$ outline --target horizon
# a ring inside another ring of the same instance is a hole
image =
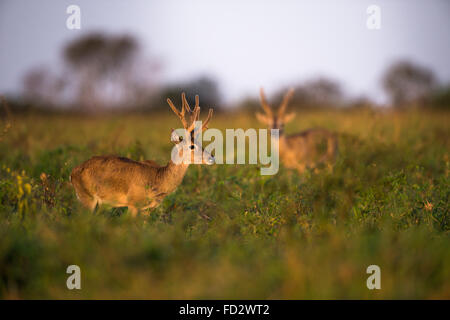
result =
[[[301,83],[312,78],[325,77],[338,81],[348,97],[366,96],[377,103],[385,103],[387,99],[380,85],[381,76],[389,65],[401,59],[409,60],[431,69],[441,83],[448,83],[450,79],[448,59],[450,55],[450,41],[445,31],[450,30],[450,21],[446,18],[450,10],[450,3],[438,0],[426,3],[418,1],[376,1],[381,10],[381,30],[369,30],[366,25],[368,15],[366,10],[372,1],[346,1],[340,4],[325,0],[313,4],[296,1],[287,1],[282,6],[271,0],[257,2],[253,0],[242,3],[235,1],[213,3],[203,0],[196,0],[188,3],[172,0],[163,3],[139,0],[128,3],[117,1],[56,1],[47,0],[29,3],[21,0],[1,2],[0,7],[0,42],[2,46],[0,53],[0,92],[19,95],[24,74],[33,67],[43,66],[55,72],[62,71],[61,48],[71,40],[94,31],[99,31],[111,34],[130,34],[139,39],[144,57],[155,57],[162,62],[161,83],[177,83],[205,75],[216,79],[226,103],[233,103],[249,96],[256,96],[260,87],[264,86],[270,95],[284,87]],[[81,30],[68,30],[65,24],[68,15],[65,10],[71,3],[81,7]]]

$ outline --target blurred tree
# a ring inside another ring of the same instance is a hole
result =
[[[30,70],[25,75],[23,79],[23,95],[25,102],[31,105],[47,108],[53,107],[59,103],[61,97],[60,92],[64,89],[65,85],[64,80],[51,73],[48,68],[43,67],[39,67]]]
[[[365,96],[359,96],[357,97],[352,99],[348,101],[347,107],[351,109],[360,109],[358,110],[367,109],[365,110],[373,109],[375,106],[375,104],[369,97]]]
[[[423,105],[436,85],[436,81],[432,71],[424,67],[412,63],[408,61],[399,61],[389,67],[383,77],[382,81],[383,87],[390,99],[393,106],[398,108],[402,108],[408,105]]]
[[[191,106],[195,106],[195,95],[199,95],[200,99],[200,106],[206,108],[214,108],[217,112],[221,107],[222,99],[218,84],[213,78],[206,76],[202,76],[187,82],[179,84],[173,84],[161,89],[160,93],[153,104],[155,108],[167,108],[166,98],[172,99],[176,103],[181,103],[181,99],[180,96],[181,92],[185,92],[188,102]]]
[[[134,98],[136,91],[131,87],[137,84],[136,78],[140,68],[136,67],[136,63],[139,50],[139,46],[137,40],[133,37],[129,35],[109,36],[99,33],[93,33],[77,39],[67,45],[64,51],[64,57],[72,72],[77,75],[78,83],[78,101],[81,107],[89,111],[101,109],[106,104],[120,104],[125,102],[132,103],[130,99]]]
[[[260,111],[262,110],[260,102],[259,97],[251,96],[247,96],[242,99],[236,104],[236,110],[244,110],[252,114],[255,112]]]
[[[437,88],[431,95],[430,102],[430,106],[434,108],[441,109],[450,110],[450,84],[448,84],[448,85]]]
[[[341,86],[337,81],[330,79],[324,78],[320,78],[308,82],[304,85],[303,90],[311,104],[321,106],[335,106],[341,103],[343,99],[343,94]]]
[[[340,83],[334,80],[323,77],[310,80],[300,85],[294,87],[294,95],[291,104],[293,108],[305,108],[312,107],[316,108],[321,107],[335,107],[341,105],[344,99],[344,95]],[[284,88],[275,95],[275,99],[274,105],[278,105],[288,88]]]

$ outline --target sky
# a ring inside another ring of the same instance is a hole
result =
[[[335,1],[269,0],[188,0],[128,0],[69,0],[0,0],[0,93],[12,94],[20,93],[24,73],[34,67],[43,66],[57,72],[62,65],[61,49],[67,42],[92,31],[103,31],[113,34],[134,34],[141,43],[144,55],[156,58],[162,62],[161,81],[170,83],[184,81],[198,76],[207,75],[217,79],[226,102],[233,102],[248,96],[255,96],[262,85],[270,95],[283,87],[321,76],[329,77],[340,82],[348,96],[367,96],[380,103],[387,101],[379,81],[389,64],[401,59],[407,59],[432,69],[441,82],[450,83],[450,0],[388,0],[384,1],[346,0]],[[73,3],[81,8],[81,30],[68,30],[66,8]],[[366,24],[369,15],[365,10],[373,4],[380,8],[380,30],[369,30]]]

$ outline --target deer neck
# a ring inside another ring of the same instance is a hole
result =
[[[168,193],[174,191],[177,187],[182,181],[184,177],[189,166],[189,164],[182,163],[180,164],[175,164],[171,159],[166,166],[161,168],[162,170],[162,179],[163,183],[160,188],[164,190],[163,191]]]

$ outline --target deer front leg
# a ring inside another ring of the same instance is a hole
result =
[[[334,163],[330,162],[329,163],[328,161],[327,166],[328,173],[333,173],[334,171]]]
[[[142,210],[147,210],[146,213],[147,216],[150,212],[152,208],[153,209],[157,207],[158,207],[161,202],[161,200],[154,200],[147,206],[142,208]]]
[[[299,163],[297,166],[297,171],[300,173],[298,174],[303,174],[306,168],[306,165],[303,163]]]
[[[139,211],[136,207],[132,206],[128,206],[128,213],[129,211],[132,217],[136,217]]]

